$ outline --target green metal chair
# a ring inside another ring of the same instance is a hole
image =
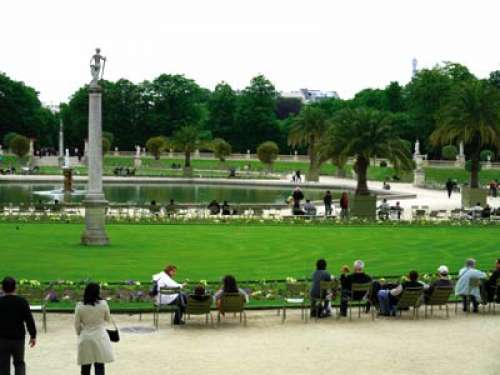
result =
[[[219,310],[217,316],[217,321],[220,325],[221,318],[221,314],[232,313],[236,314],[239,313],[240,324],[243,320],[243,324],[246,326],[247,322],[247,318],[245,310],[245,297],[238,293],[223,293],[220,299]]]
[[[332,308],[334,308],[333,303],[337,296],[338,288],[338,281],[335,279],[328,281],[320,281],[320,297],[316,298],[311,296],[311,312],[314,308],[315,312],[315,321],[317,321],[319,316],[320,310],[324,304],[327,300],[328,292],[332,291],[332,298],[331,300],[332,304]]]
[[[428,315],[428,308],[430,305],[430,315],[433,316],[433,307],[437,305],[440,309],[443,305],[446,310],[446,315],[449,319],[449,308],[448,303],[451,296],[453,292],[453,286],[442,286],[440,287],[435,287],[432,292],[432,293],[425,302],[425,319]]]
[[[213,326],[214,322],[213,320],[213,316],[211,312],[211,308],[213,299],[212,296],[208,295],[204,296],[206,298],[202,300],[196,299],[193,295],[189,295],[187,299],[186,311],[185,312],[189,318],[191,314],[192,315],[205,315],[205,321],[207,326],[210,318],[211,325]]]
[[[306,304],[307,286],[303,283],[286,283],[286,290],[283,297],[282,316],[282,323],[284,323],[286,319],[286,314],[287,308],[294,306],[296,307],[300,307],[301,313],[301,320],[307,321]]]
[[[397,303],[396,307],[400,314],[400,318],[402,315],[402,309],[408,309],[413,308],[413,318],[418,320],[418,310],[423,294],[423,287],[418,287],[414,288],[408,288],[404,289]]]
[[[352,320],[352,308],[357,305],[358,309],[358,318],[362,317],[361,316],[361,308],[365,306],[367,302],[367,298],[371,292],[373,283],[371,281],[367,283],[353,283],[351,286],[351,293],[350,297],[348,301],[349,319]],[[353,296],[354,296],[355,292],[357,294],[365,293],[364,297],[361,299],[354,300]],[[372,320],[375,320],[375,309],[371,307],[370,311],[371,311]]]
[[[155,299],[154,304],[153,319],[153,323],[156,329],[160,328],[159,327],[159,316],[161,312],[170,312],[170,322],[172,326],[174,319],[174,314],[181,308],[177,305],[173,305],[161,304],[162,298],[163,296],[167,296],[177,294],[180,292],[180,288],[158,288],[158,294],[159,304]]]

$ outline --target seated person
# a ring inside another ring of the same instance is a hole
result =
[[[378,206],[379,211],[378,214],[380,219],[385,220],[386,220],[390,217],[389,216],[390,207],[387,201],[387,199],[383,199],[383,201],[379,207]]]
[[[242,289],[238,288],[236,280],[234,276],[230,275],[226,275],[223,279],[222,283],[222,287],[215,293],[214,298],[218,311],[221,307],[221,302],[222,296],[226,293],[238,293],[244,298],[246,303],[250,302],[249,301],[249,297],[247,293]],[[223,312],[220,313],[223,315]]]
[[[56,200],[58,199],[54,200],[54,205],[53,203],[52,210],[53,212],[57,212],[61,211],[62,207],[58,200]]]
[[[471,210],[469,214],[470,218],[473,219],[481,218],[483,209],[479,202],[476,203],[476,204]]]
[[[327,270],[326,272],[327,264],[324,259],[319,259],[316,263],[316,269],[312,275],[312,286],[310,291],[310,295],[312,299],[317,299],[324,298],[325,300],[324,305],[319,307],[317,310],[315,303],[311,303],[311,316],[315,317],[317,313],[319,318],[326,317],[331,315],[331,304],[332,294],[325,294],[325,291],[321,291],[320,284],[321,281],[329,281],[334,280],[332,276]]]
[[[341,297],[340,312],[341,316],[346,316],[347,314],[348,300],[351,299],[357,301],[361,300],[368,297],[365,292],[356,292],[352,293],[352,284],[363,284],[372,282],[372,278],[364,272],[364,262],[361,260],[356,260],[354,263],[354,273],[348,274],[349,270],[347,266],[342,267],[341,283],[342,293]],[[369,310],[369,303],[367,303],[367,310]]]
[[[428,288],[424,291],[424,299],[427,303],[430,297],[433,293],[435,288],[438,287],[448,287],[452,289],[453,285],[449,278],[449,271],[447,266],[443,265],[441,265],[438,269],[437,271],[438,279],[430,284]]]
[[[477,287],[470,289],[469,286],[471,279],[486,279],[486,274],[480,271],[475,268],[476,264],[475,259],[470,258],[466,260],[465,265],[459,272],[457,281],[455,287],[455,295],[462,297],[463,301],[463,311],[469,311],[469,306],[467,306],[467,302],[472,303],[473,307],[473,312],[478,313],[479,302],[481,301],[480,289]]]
[[[156,304],[159,305],[163,304],[170,305],[176,305],[179,307],[176,311],[174,317],[174,325],[186,324],[182,320],[182,316],[185,310],[186,301],[187,301],[185,294],[180,292],[175,294],[163,295],[159,293],[156,294]],[[174,279],[177,269],[175,265],[168,265],[165,270],[153,276],[153,280],[156,284],[158,290],[162,288],[177,288],[182,289],[186,285],[177,283]]]
[[[209,300],[207,299],[211,299],[211,297],[208,293],[207,295],[205,287],[203,284],[199,284],[194,288],[193,293],[194,294],[190,294],[190,297],[195,300],[199,302],[203,302]]]
[[[396,312],[395,306],[397,305],[400,295],[408,288],[424,288],[426,285],[418,281],[419,276],[417,271],[411,271],[408,276],[409,280],[404,281],[394,288],[390,289],[382,289],[378,292],[378,296],[380,311],[381,315],[388,316],[395,316]]]
[[[151,214],[158,215],[160,213],[161,207],[162,206],[157,205],[155,200],[153,200],[150,202],[150,206],[149,209]]]
[[[387,183],[387,180],[384,179],[383,184],[383,189],[386,190],[390,190],[391,186],[390,188],[390,184]]]
[[[231,215],[231,210],[230,206],[227,201],[224,201],[222,208],[222,215]]]
[[[491,213],[491,208],[487,203],[486,205],[482,211],[481,216],[481,218],[486,219],[490,219]]]
[[[305,215],[305,213],[300,207],[300,203],[297,201],[293,201],[292,211],[292,215]]]
[[[389,209],[392,211],[395,211],[397,214],[397,219],[400,220],[401,218],[401,214],[403,210],[404,209],[400,206],[400,202],[398,201],[397,201],[395,206],[393,206]]]
[[[216,200],[212,200],[208,206],[208,208],[211,216],[212,215],[218,215],[220,212],[220,206]]]
[[[173,199],[170,199],[170,203],[166,206],[166,212],[168,216],[174,215],[176,213],[177,209]]]
[[[307,199],[305,204],[304,205],[304,209],[305,215],[311,216],[315,216],[317,212],[317,210],[313,203],[309,200],[311,199]]]
[[[233,167],[232,166],[229,170],[229,177],[236,177],[236,169]]]
[[[45,211],[45,207],[41,200],[37,200],[39,201],[35,204],[35,212],[43,212]]]
[[[493,302],[495,299],[495,291],[497,287],[497,283],[500,278],[500,257],[496,262],[496,268],[495,270],[490,277],[485,283],[485,286],[487,297],[488,302]],[[500,287],[497,291],[496,300],[497,303],[500,303]]]

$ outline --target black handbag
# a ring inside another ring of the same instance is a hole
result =
[[[112,319],[111,320],[111,321],[115,329],[114,330],[110,330],[108,328],[106,331],[109,337],[111,342],[115,342],[116,343],[120,341],[120,338],[119,331],[116,325]]]

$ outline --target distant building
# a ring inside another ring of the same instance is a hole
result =
[[[281,96],[287,98],[296,98],[300,99],[304,103],[310,103],[320,101],[325,99],[334,98],[339,98],[338,92],[334,91],[330,91],[312,90],[304,88],[298,91],[284,92],[281,93]]]

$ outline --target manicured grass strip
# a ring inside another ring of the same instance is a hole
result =
[[[176,225],[164,226],[142,225],[110,225],[106,228],[111,239],[111,246],[102,248],[80,246],[79,240],[83,227],[77,224],[1,224],[0,229],[1,246],[0,251],[0,276],[8,274],[21,278],[44,280],[68,279],[73,280],[91,279],[104,281],[149,280],[152,274],[158,272],[167,264],[177,264],[178,270],[177,279],[204,280],[219,280],[226,274],[233,274],[240,280],[283,279],[289,276],[300,278],[310,275],[318,258],[323,257],[327,259],[331,271],[336,275],[342,264],[351,265],[354,259],[363,259],[367,265],[367,272],[376,275],[395,275],[404,274],[412,269],[427,273],[434,272],[439,265],[446,263],[454,273],[461,267],[465,258],[472,256],[477,258],[480,268],[492,269],[494,259],[500,256],[498,228],[478,227],[419,227],[413,226],[401,227],[353,226],[346,227],[285,225],[281,226],[205,225]]]

